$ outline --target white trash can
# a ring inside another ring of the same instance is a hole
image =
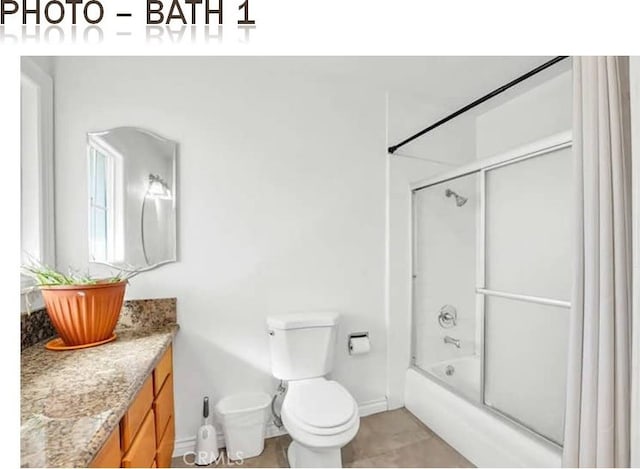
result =
[[[223,429],[228,459],[233,460],[245,459],[257,456],[264,450],[264,442],[271,398],[268,394],[259,392],[243,393],[229,396],[222,399],[216,404],[216,411]]]

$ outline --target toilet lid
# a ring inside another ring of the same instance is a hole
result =
[[[308,425],[318,428],[326,428],[339,426],[348,422],[353,416],[356,410],[355,401],[345,388],[335,381],[329,381],[324,380],[313,380],[306,382],[297,382],[295,386],[290,387],[287,397],[289,410],[294,414],[297,419]]]

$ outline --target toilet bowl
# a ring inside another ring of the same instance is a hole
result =
[[[355,436],[359,428],[359,416],[357,404],[347,390],[338,383],[324,378],[315,378],[290,382],[282,407],[282,420],[293,441],[288,450],[289,467],[342,467],[341,448],[350,442]]]
[[[288,449],[289,467],[342,467],[341,448],[354,438],[359,428],[359,415],[357,403],[348,391],[339,383],[325,378],[333,366],[333,359],[336,346],[336,332],[339,315],[335,313],[297,313],[266,318],[269,329],[272,372],[275,377],[287,382],[288,388],[282,406],[281,415],[284,426],[293,440]]]

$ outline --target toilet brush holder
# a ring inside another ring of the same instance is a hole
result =
[[[219,452],[217,442],[217,432],[210,420],[209,398],[205,396],[203,403],[203,422],[201,426],[198,430],[196,441],[195,462],[196,466],[207,466],[218,460]]]

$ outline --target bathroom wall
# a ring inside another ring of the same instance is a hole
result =
[[[51,56],[31,56],[29,57],[23,57],[22,60],[28,60],[35,63],[39,67],[46,73],[52,77],[54,73],[55,58]]]
[[[299,311],[340,311],[343,315],[333,377],[342,382],[364,408],[381,410],[385,405],[386,382],[385,275],[385,94],[373,93],[358,83],[337,84],[304,75],[304,65],[298,73],[288,73],[297,63],[295,58],[100,58],[64,57],[56,62],[56,203],[58,267],[87,265],[86,164],[85,133],[122,125],[140,126],[179,142],[178,173],[178,262],[138,276],[130,283],[127,298],[178,297],[178,333],[175,350],[177,440],[193,437],[200,421],[201,399],[206,394],[215,400],[229,393],[253,390],[273,391],[276,383],[271,377],[265,319],[270,314]],[[345,338],[349,331],[370,331],[372,350],[368,355],[349,357]]]
[[[556,66],[563,72],[554,76],[532,88],[523,92],[477,116],[476,121],[476,158],[481,159],[505,152],[516,147],[571,129],[572,125],[572,73],[570,69],[570,59]]]
[[[397,150],[395,156],[407,156],[440,163],[440,169],[434,172],[440,172],[473,160],[476,153],[476,124],[475,117],[471,115],[463,115],[409,143]],[[400,93],[396,91],[389,93],[388,116],[388,135],[389,145],[393,145],[420,131],[430,124],[439,120],[452,112],[451,108],[433,104],[433,99],[419,94],[414,90]],[[418,180],[422,177],[417,171],[413,176]]]

